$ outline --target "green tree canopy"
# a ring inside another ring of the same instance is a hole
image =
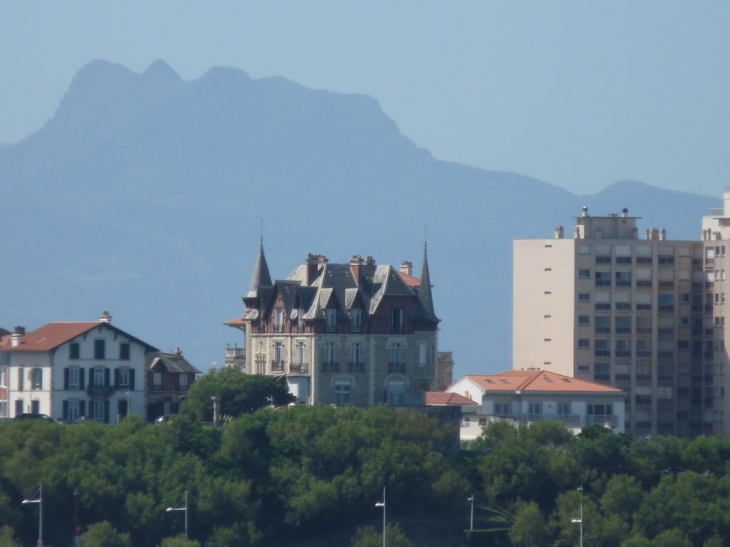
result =
[[[294,402],[295,398],[290,394],[287,387],[270,376],[246,374],[233,367],[227,367],[220,369],[214,368],[202,376],[191,386],[188,397],[184,405],[185,412],[194,414],[198,420],[211,421],[213,417],[213,396],[221,396],[221,416],[237,417],[245,413],[253,412],[270,404],[281,406]]]
[[[107,521],[90,525],[83,537],[83,543],[84,547],[131,547],[131,543],[129,539],[129,534],[119,532]]]

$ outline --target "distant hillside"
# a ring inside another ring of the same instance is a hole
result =
[[[239,333],[221,325],[241,312],[263,226],[264,242],[273,277],[283,278],[310,253],[324,253],[333,261],[347,261],[354,254],[373,255],[380,264],[411,260],[418,273],[424,240],[428,242],[436,311],[441,319],[441,349],[454,351],[458,374],[503,370],[511,365],[511,243],[514,238],[551,237],[556,224],[570,226],[585,204],[598,213],[617,212],[627,206],[645,227],[666,227],[670,238],[698,238],[702,216],[721,199],[667,191],[634,182],[618,182],[597,195],[579,196],[530,177],[512,173],[489,171],[437,160],[406,138],[373,98],[308,89],[284,78],[253,79],[240,70],[215,67],[194,81],[183,81],[160,60],[140,75],[108,62],[94,61],[79,71],[51,121],[21,142],[0,149],[0,184],[5,192],[0,207],[7,264],[0,289],[0,325],[36,327],[50,320],[89,320],[108,308],[118,326],[165,350],[179,347],[202,370],[222,361],[225,343],[241,342]]]

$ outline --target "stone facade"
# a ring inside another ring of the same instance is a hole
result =
[[[376,265],[372,258],[362,259],[358,255],[345,264],[332,264],[323,255],[312,255],[285,279],[272,282],[261,246],[249,292],[243,298],[246,308],[242,316],[227,324],[244,331],[245,347],[238,353],[244,360],[243,370],[247,373],[273,375],[286,381],[291,391],[301,403],[368,406],[384,402],[396,405],[424,405],[426,392],[437,387],[446,375],[439,371],[438,319],[434,313],[426,250],[420,280],[411,275],[408,262],[399,271],[390,266]]]

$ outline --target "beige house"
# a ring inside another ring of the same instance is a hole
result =
[[[620,387],[626,394],[626,431],[641,435],[658,433],[687,436],[728,433],[725,421],[725,369],[727,365],[725,318],[726,239],[730,236],[730,194],[725,193],[725,208],[703,219],[701,240],[693,241],[669,240],[664,229],[649,228],[640,233],[636,219],[625,208],[620,215],[591,216],[585,207],[572,232],[565,235],[562,227],[556,228],[553,239],[514,241],[514,261],[513,368],[537,368]]]
[[[346,264],[331,263],[324,255],[311,255],[284,280],[272,281],[261,245],[249,290],[243,299],[246,308],[241,317],[226,324],[244,331],[244,347],[227,348],[227,363],[248,373],[272,375],[282,379],[300,402],[307,404],[324,404],[369,406],[384,402],[394,405],[424,405],[426,391],[439,388],[439,383],[448,380],[438,367],[438,319],[434,311],[426,249],[420,279],[413,277],[411,263],[405,262],[399,270],[387,265],[377,265],[372,257],[364,259],[356,255]],[[444,354],[451,364],[451,354]]]

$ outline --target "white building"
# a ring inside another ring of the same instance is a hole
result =
[[[596,425],[607,426],[617,433],[624,433],[625,411],[624,393],[620,389],[541,370],[514,370],[494,375],[468,375],[447,388],[446,392],[459,394],[480,404],[482,410],[474,418],[482,426],[490,421],[501,420],[511,421],[518,424],[526,424],[544,420],[558,420],[577,433],[584,427]]]
[[[1,375],[6,383],[6,416],[11,418],[24,413],[45,414],[55,419],[72,422],[83,417],[113,424],[129,413],[145,417],[146,405],[145,366],[147,353],[159,351],[152,346],[132,336],[111,324],[111,317],[106,311],[97,322],[54,322],[27,333],[19,326],[13,333],[0,337],[0,367],[6,370]]]

